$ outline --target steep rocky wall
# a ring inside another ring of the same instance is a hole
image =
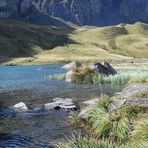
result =
[[[35,18],[39,16],[40,13],[52,16],[61,18],[67,21],[72,22],[79,25],[90,25],[95,26],[93,25],[101,26],[118,24],[122,22],[127,23],[133,23],[137,21],[145,22],[148,23],[148,0],[1,0],[0,3],[0,17],[15,17],[25,19]],[[44,22],[44,19],[41,20]]]
[[[117,24],[123,22],[128,23],[132,23],[137,21],[148,22],[148,0],[34,0],[34,4],[42,11],[54,16],[56,16],[64,19],[68,21],[70,21],[79,25],[98,25],[100,26]]]

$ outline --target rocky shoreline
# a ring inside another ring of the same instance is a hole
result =
[[[73,111],[79,111],[80,108],[79,105],[74,103],[72,99],[68,98],[55,98],[54,97],[53,102],[44,104],[45,105],[31,106],[27,106],[24,102],[20,102],[12,106],[7,108],[1,109],[0,113],[1,119],[5,118],[24,117],[30,117],[42,115],[46,115],[50,113],[50,111],[56,110]],[[127,104],[139,107],[142,107],[140,106],[147,108],[148,106],[148,99],[147,95],[148,89],[148,85],[136,84],[125,88],[121,93],[119,93],[117,97],[116,96],[114,100],[108,107],[108,111],[111,112],[118,109],[119,108],[124,105]],[[91,106],[95,104],[99,99],[100,98],[96,98],[82,102],[83,105],[86,106],[85,108],[81,109],[79,114],[81,118],[82,117],[86,116],[87,112]],[[137,95],[137,93],[145,93],[146,96],[142,97],[144,98],[139,98],[135,95]]]

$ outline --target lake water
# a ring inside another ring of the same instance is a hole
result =
[[[121,90],[120,86],[115,87],[108,85],[101,85],[103,86],[95,85],[73,84],[62,81],[48,81],[43,78],[49,75],[65,73],[66,71],[61,69],[62,65],[50,65],[48,66],[0,66],[0,102],[5,104],[3,106],[11,106],[17,103],[22,102],[26,103],[28,105],[42,105],[49,102],[52,102],[52,99],[58,97],[67,98],[72,98],[75,102],[79,103],[86,100],[100,96],[101,90],[108,95],[112,95],[116,92]],[[30,118],[15,118],[5,119],[4,121],[0,121],[0,148],[32,148],[43,148],[52,147],[58,141],[59,141],[65,137],[69,137],[75,129],[74,129],[68,125],[67,120],[68,112],[60,111],[51,111],[48,115],[44,116],[38,116]]]

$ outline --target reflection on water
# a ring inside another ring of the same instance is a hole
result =
[[[22,101],[28,105],[37,105],[44,104],[48,102],[52,102],[52,99],[56,97],[68,97],[73,98],[74,101],[78,102],[99,96],[102,89],[105,94],[112,95],[114,92],[122,90],[120,87],[113,87],[110,85],[103,85],[101,89],[99,85],[88,85],[72,84],[62,81],[48,81],[44,80],[44,76],[61,73],[65,73],[66,71],[60,69],[62,65],[53,65],[51,66],[14,66],[0,67],[0,103],[4,102],[4,106],[11,106],[17,103]],[[52,112],[45,116],[40,116],[29,119],[8,119],[5,121],[1,121],[1,130],[5,133],[10,133],[9,136],[4,135],[0,135],[0,147],[33,147],[38,148],[47,147],[51,147],[52,144],[61,139],[65,136],[70,136],[73,130],[67,123],[67,112],[51,111]]]

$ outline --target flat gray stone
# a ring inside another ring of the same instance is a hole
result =
[[[56,98],[52,100],[56,101],[51,103],[47,103],[44,105],[44,109],[46,110],[57,109],[63,109],[68,110],[69,109],[70,110],[75,109],[78,107],[71,101],[73,100],[68,98],[64,99],[60,98]]]

